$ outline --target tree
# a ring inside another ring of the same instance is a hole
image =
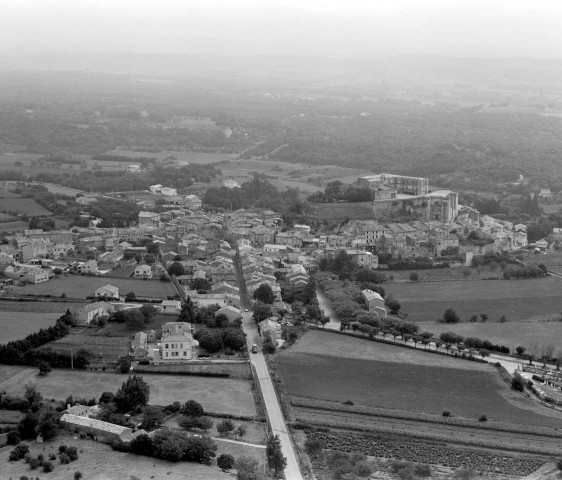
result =
[[[143,412],[141,428],[147,430],[151,430],[160,425],[161,425],[164,419],[164,415],[162,411],[158,408],[153,406],[146,406],[143,410]]]
[[[194,280],[193,281],[192,286],[194,290],[201,291],[206,291],[211,290],[211,283],[207,280],[202,278],[198,278]]]
[[[227,333],[224,339],[224,346],[232,348],[234,350],[238,351],[242,349],[246,346],[246,339],[245,334],[241,331],[232,330]]]
[[[169,275],[181,276],[185,275],[185,270],[182,264],[178,262],[174,262],[169,266],[168,271]]]
[[[37,429],[39,433],[45,441],[53,438],[58,434],[59,428],[59,415],[53,410],[49,409],[44,411],[40,416]]]
[[[486,322],[488,319],[488,314],[484,313],[482,314],[480,314],[481,320],[482,322]]]
[[[512,378],[511,386],[514,390],[522,392],[524,391],[524,382],[521,378],[521,377],[517,375]]]
[[[265,304],[273,304],[276,298],[274,293],[270,285],[266,283],[262,283],[254,292],[253,297],[258,300]]]
[[[247,428],[243,425],[241,424],[236,428],[235,433],[240,439],[240,440],[245,436],[247,432]]]
[[[452,307],[448,307],[445,311],[443,315],[443,322],[448,323],[457,323],[461,320],[460,319],[458,315]]]
[[[115,396],[115,403],[120,412],[125,413],[131,411],[135,411],[147,405],[150,395],[150,387],[144,380],[142,376],[135,375],[128,378],[117,392]]]
[[[526,349],[524,346],[518,346],[517,348],[516,346],[516,351],[519,356],[523,356],[524,353]]]
[[[258,472],[258,460],[254,458],[250,457],[239,457],[236,461],[237,476],[238,480],[258,480],[261,478]]]
[[[35,404],[39,404],[43,400],[43,396],[41,394],[37,389],[36,384],[29,382],[25,386],[25,390],[24,397],[31,407]]]
[[[234,424],[231,420],[227,419],[226,419],[216,425],[217,431],[221,437],[229,434],[233,432],[235,428]]]
[[[479,352],[479,353],[484,361],[484,358],[490,355],[490,354],[491,353],[484,349],[480,349]]]
[[[203,417],[182,417],[179,422],[180,427],[186,430],[198,429],[205,431],[209,430],[213,427],[213,423],[210,419]]]
[[[38,361],[37,365],[39,369],[39,375],[43,376],[48,374],[48,373],[52,371],[52,369],[49,363],[43,360],[39,360],[41,361]]]
[[[268,439],[266,445],[266,456],[269,468],[274,470],[276,475],[277,475],[286,468],[287,463],[287,459],[283,456],[281,448],[281,444],[280,439],[278,433]]]
[[[224,472],[225,472],[234,468],[235,464],[235,459],[232,455],[228,454],[221,454],[217,459],[217,466]]]
[[[253,314],[253,318],[256,323],[258,323],[261,321],[270,317],[272,313],[271,305],[266,304],[258,301],[254,308]]]
[[[390,309],[390,313],[394,315],[395,315],[399,312],[401,308],[401,304],[395,299],[390,296],[388,297],[387,297],[385,301],[385,305]]]
[[[155,307],[149,304],[144,304],[139,310],[142,315],[143,315],[145,324],[146,323],[150,323],[156,315],[158,311]]]
[[[198,312],[197,308],[189,297],[187,299],[182,306],[178,320],[178,322],[197,323],[196,321]]]
[[[145,316],[141,313],[140,309],[133,309],[125,312],[126,318],[126,324],[128,329],[133,330],[142,330],[145,326]]]
[[[131,356],[128,354],[118,358],[119,371],[122,373],[129,373],[131,368],[132,361],[131,360]]]
[[[206,350],[210,353],[214,353],[219,351],[223,348],[223,344],[222,335],[217,332],[212,332],[210,331],[203,334],[199,339],[199,346]]]
[[[330,321],[329,317],[325,316],[322,316],[319,321],[322,325],[322,327],[325,327],[326,324],[330,322]]]
[[[201,404],[196,401],[191,399],[191,400],[186,401],[181,411],[181,413],[189,417],[200,417],[204,414],[204,410]]]
[[[151,437],[146,434],[140,434],[131,440],[130,445],[130,451],[135,454],[139,455],[152,456],[154,449],[154,444]]]
[[[136,301],[136,294],[133,292],[128,292],[125,297],[125,301],[129,302],[133,302]]]

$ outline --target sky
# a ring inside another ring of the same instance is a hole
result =
[[[509,57],[562,58],[562,0],[239,0],[0,0],[0,56],[19,56],[53,54],[128,53],[218,55],[287,55],[362,58],[377,58],[401,54],[421,54],[478,57]]]

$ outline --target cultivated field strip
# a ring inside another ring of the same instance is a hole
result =
[[[391,433],[413,438],[437,440],[449,443],[536,454],[546,454],[557,455],[560,450],[560,439],[535,435],[496,431],[483,430],[476,428],[452,426],[407,420],[378,417],[368,417],[346,413],[330,411],[330,412],[304,408],[298,408],[294,412],[298,421],[306,424],[366,432]]]
[[[307,429],[305,432],[308,437],[321,440],[327,450],[337,450],[350,453],[360,452],[368,456],[389,459],[398,459],[434,465],[441,465],[454,468],[471,468],[477,471],[488,471],[500,475],[517,475],[517,479],[534,472],[550,459],[541,455],[528,456],[519,454],[513,455],[506,452],[488,452],[464,446],[447,445],[446,443],[426,438],[421,441],[384,432],[361,435],[337,431],[326,431]]]
[[[556,438],[562,438],[562,429],[549,427],[497,422],[480,422],[476,420],[466,418],[448,417],[427,414],[420,412],[414,412],[402,410],[367,406],[363,405],[347,405],[341,403],[296,396],[291,396],[291,404],[295,407],[300,407],[303,409],[336,412],[340,413],[344,415],[348,414],[362,416],[366,416],[413,421],[417,423],[428,423],[445,425],[449,427],[457,427],[472,428],[480,430],[486,430],[544,436]]]

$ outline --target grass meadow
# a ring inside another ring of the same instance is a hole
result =
[[[4,311],[0,311],[0,344],[4,344],[14,340],[22,339],[30,334],[38,331],[42,328],[46,328],[55,324],[56,320],[60,317],[62,313],[46,313],[17,312],[12,311],[8,312]]]
[[[150,385],[150,399],[149,404],[163,406],[170,404],[175,401],[185,402],[186,400],[193,399],[201,403],[206,410],[218,413],[237,415],[255,416],[256,412],[251,381],[237,379],[157,374],[142,374],[143,378]],[[4,390],[11,394],[22,396],[28,382],[36,383],[38,389],[46,399],[65,400],[69,395],[85,398],[99,398],[104,391],[116,392],[126,378],[126,375],[106,372],[95,372],[80,370],[54,369],[48,376],[40,377],[36,368],[1,365],[0,370],[0,391]]]
[[[340,402],[351,401],[357,404],[423,412],[440,415],[444,410],[449,410],[453,415],[477,419],[483,414],[494,421],[562,427],[562,415],[554,417],[547,409],[538,414],[534,405],[524,396],[511,390],[502,380],[493,366],[386,345],[324,332],[309,332],[303,337],[306,343],[286,350],[277,357],[279,368],[290,395],[316,398]],[[386,355],[388,350],[401,350],[400,356]],[[313,342],[319,346],[313,351],[304,351]],[[426,356],[427,362],[420,361],[421,356]],[[464,364],[463,368],[459,368],[460,363]],[[322,349],[324,354],[318,353]]]
[[[35,457],[40,453],[46,456],[52,453],[58,454],[59,444],[75,445],[79,452],[79,458],[70,464],[64,465],[56,461],[54,471],[49,473],[39,472],[35,475],[23,461],[15,462],[9,462],[8,457],[12,447],[5,447],[0,450],[0,461],[2,468],[1,478],[11,478],[16,479],[23,475],[37,476],[44,480],[73,480],[75,471],[79,471],[83,474],[83,478],[89,480],[142,479],[191,480],[233,480],[233,472],[223,472],[216,466],[207,466],[196,463],[180,462],[176,463],[158,459],[113,451],[109,445],[80,438],[63,432],[57,436],[54,440],[43,443],[31,442],[29,446],[31,455]],[[218,442],[217,458],[221,453],[229,453],[227,442]],[[258,449],[254,447],[248,447],[241,455],[250,455],[255,451],[261,452],[262,458],[265,454],[263,449]]]
[[[418,322],[436,322],[448,307],[454,308],[462,320],[467,320],[474,314],[487,313],[490,320],[496,321],[505,315],[508,321],[533,320],[560,314],[562,310],[562,280],[552,277],[547,278],[519,280],[482,280],[450,282],[390,283],[384,285],[386,293],[399,300],[404,311],[408,313],[408,320]]]
[[[59,296],[64,292],[68,298],[86,298],[94,295],[96,289],[108,284],[118,287],[120,295],[124,296],[130,292],[134,292],[137,297],[160,298],[164,299],[168,296],[176,294],[170,282],[162,282],[158,280],[150,280],[115,278],[111,278],[100,276],[79,276],[71,275],[69,276],[63,276],[38,284],[32,284],[21,287],[10,287],[10,291],[15,294],[24,295],[48,295]]]

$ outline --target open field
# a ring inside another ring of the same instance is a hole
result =
[[[8,462],[9,453],[13,447],[9,446],[0,449],[0,462],[2,466],[2,479],[12,478],[16,479],[23,475],[36,475],[43,480],[72,480],[75,471],[81,471],[85,480],[109,480],[137,478],[143,480],[184,480],[188,478],[192,480],[233,480],[232,473],[225,473],[215,466],[207,466],[196,463],[179,462],[175,463],[148,457],[141,456],[113,451],[109,445],[79,438],[79,436],[63,433],[54,440],[40,444],[35,442],[29,442],[31,456],[36,456],[41,453],[47,457],[50,453],[58,453],[58,448],[60,444],[75,445],[79,450],[79,459],[67,465],[60,464],[58,460],[54,462],[55,468],[53,472],[33,471],[21,460],[17,462]],[[226,452],[224,446],[225,442],[218,443],[217,456]],[[247,447],[250,452],[257,449],[251,447]]]
[[[160,298],[164,299],[170,295],[175,295],[175,292],[170,282],[163,282],[156,280],[127,279],[119,278],[108,278],[101,276],[77,276],[72,275],[51,279],[53,280],[33,285],[32,284],[21,287],[9,287],[9,293],[24,295],[48,295],[59,296],[64,292],[68,298],[86,298],[89,296],[93,296],[96,289],[108,284],[118,287],[120,295],[124,296],[129,292],[134,292],[137,297]]]
[[[150,387],[150,404],[164,406],[176,401],[184,402],[189,399],[193,399],[201,403],[206,410],[219,413],[252,416],[256,415],[251,382],[237,379],[155,374],[142,374]],[[71,395],[89,398],[98,398],[105,391],[115,392],[128,377],[123,374],[55,369],[47,376],[43,377],[38,376],[36,368],[1,365],[0,370],[0,391],[5,390],[13,395],[23,396],[25,385],[30,381],[37,384],[38,389],[45,398],[63,400]]]
[[[46,313],[50,314],[55,312],[59,316],[66,312],[67,309],[70,309],[84,305],[84,303],[66,302],[30,301],[21,302],[17,301],[0,301],[0,312],[23,312]]]
[[[287,355],[306,353],[318,355],[328,355],[340,358],[389,362],[435,367],[451,368],[457,370],[464,370],[490,372],[489,366],[483,363],[467,361],[451,356],[428,354],[420,350],[399,347],[388,344],[370,341],[319,330],[310,330],[285,352],[281,353],[280,357]]]
[[[5,198],[0,200],[0,209],[4,212],[16,212],[21,214],[25,214],[29,216],[50,216],[53,214],[31,199],[25,198]]]
[[[408,321],[430,322],[438,320],[449,306],[454,308],[462,320],[467,320],[474,314],[488,313],[490,320],[498,320],[505,315],[508,321],[540,319],[555,314],[559,315],[562,310],[562,298],[560,294],[562,280],[552,277],[547,278],[519,280],[478,281],[401,283],[384,284],[385,292],[398,299],[404,311],[409,314]]]
[[[509,347],[514,353],[514,348],[520,345],[524,346],[529,350],[534,345],[546,345],[550,344],[557,346],[562,345],[562,322],[546,322],[536,321],[534,322],[511,322],[501,323],[495,322],[491,323],[487,322],[449,324],[435,323],[423,323],[419,325],[421,331],[430,331],[437,337],[444,332],[453,332],[464,337],[476,337],[489,340],[494,343]]]
[[[121,337],[107,337],[101,336],[85,335],[80,332],[74,333],[80,328],[74,328],[70,334],[57,340],[50,342],[39,348],[43,349],[47,348],[62,353],[69,354],[71,350],[75,352],[79,349],[86,349],[95,355],[95,361],[99,361],[105,363],[116,363],[119,357],[126,355],[130,352],[130,339]]]
[[[530,253],[524,254],[523,262],[536,264],[543,263],[547,267],[548,271],[552,272],[556,274],[562,274],[562,250],[552,250],[544,254],[537,255]]]
[[[454,415],[470,418],[479,418],[483,413],[492,421],[562,427],[562,414],[556,414],[545,408],[538,409],[522,395],[511,390],[501,379],[493,366],[415,351],[319,331],[324,335],[311,337],[318,345],[316,350],[308,348],[310,343],[302,345],[299,340],[295,345],[296,349],[290,348],[277,356],[278,365],[290,395],[309,397],[342,402],[350,400],[357,404],[423,412],[439,415],[446,409]],[[401,350],[400,357],[385,356],[384,350]],[[420,361],[424,355],[428,358],[427,362]],[[464,368],[457,367],[464,361]],[[435,361],[443,364],[427,364]],[[355,350],[362,350],[354,356]],[[318,353],[322,348],[325,354]]]
[[[10,341],[22,339],[31,333],[37,332],[42,328],[46,328],[55,324],[56,319],[60,317],[62,313],[41,313],[19,312],[8,312],[0,311],[0,344],[8,343]]]
[[[18,221],[14,221],[16,222],[12,222],[0,223],[0,232],[5,233],[11,233],[21,231],[26,229],[30,226],[28,222]]]

